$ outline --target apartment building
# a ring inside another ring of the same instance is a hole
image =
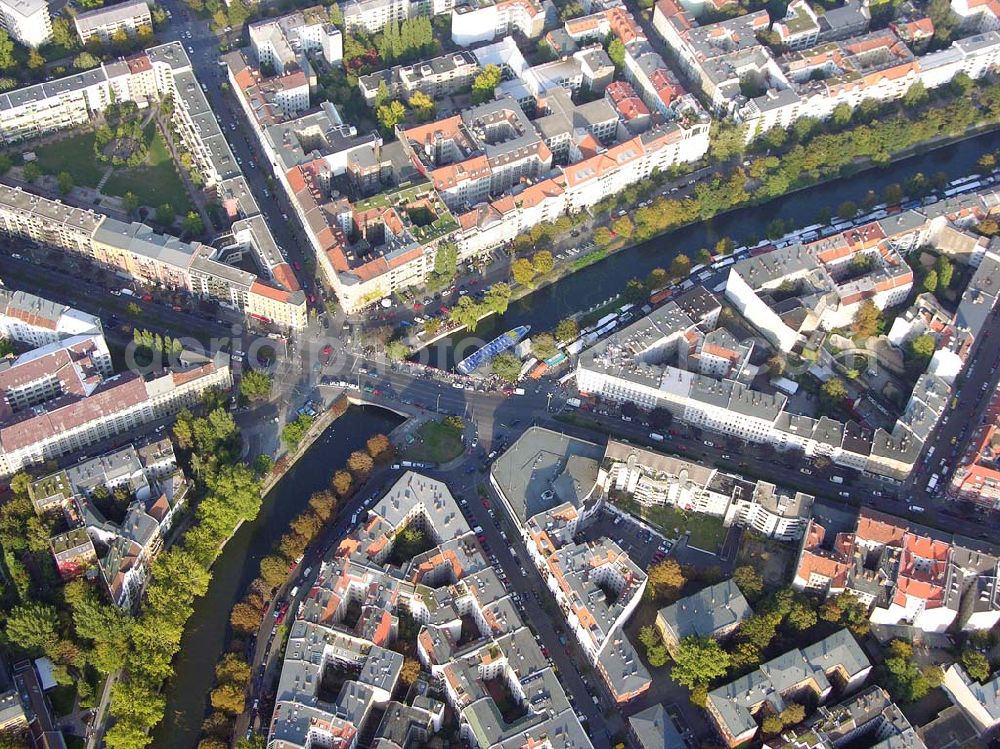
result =
[[[955,41],[948,49],[916,57],[893,28],[867,33],[871,15],[865,2],[856,0],[836,9],[818,12],[805,0],[790,3],[783,19],[775,19],[772,30],[780,43],[792,50],[777,58],[756,36],[771,24],[765,10],[700,26],[697,11],[674,0],[659,0],[654,11],[654,27],[676,55],[684,71],[710,101],[717,114],[730,115],[743,124],[748,142],[772,128],[788,128],[801,116],[826,119],[841,103],[854,108],[864,99],[887,100],[900,98],[918,81],[930,89],[945,84],[961,71],[976,79],[998,61],[1000,38],[990,24],[983,24],[978,35]],[[759,94],[747,93],[755,87]]]
[[[952,391],[947,382],[934,374],[921,375],[907,404],[892,430],[867,430],[853,422],[841,423],[825,417],[817,419],[787,412],[787,397],[779,392],[771,393],[751,388],[734,350],[729,372],[723,377],[702,373],[705,335],[713,330],[720,305],[709,292],[697,287],[581,352],[577,366],[577,385],[581,391],[617,402],[631,402],[643,408],[665,407],[686,423],[753,442],[773,444],[778,449],[800,448],[807,455],[825,455],[838,464],[891,477],[905,477],[915,464],[924,443],[947,406]],[[781,525],[778,514],[763,507],[759,521]],[[786,528],[798,536],[805,528],[797,518]],[[712,356],[705,371],[715,371]],[[763,314],[775,314],[762,303]]]
[[[958,17],[960,28],[964,31],[979,33],[1000,29],[1000,9],[988,2],[981,0],[953,0],[950,4],[951,11]]]
[[[402,670],[403,656],[389,648],[400,638],[399,617],[407,613],[418,625],[415,650],[424,669],[423,678],[441,691],[457,722],[457,735],[476,749],[510,746],[512,742],[543,743],[558,735],[567,746],[592,747],[556,677],[477,542],[456,501],[442,482],[406,471],[339,544],[331,560],[323,563],[318,577],[292,621],[267,742],[276,746],[301,746],[313,740],[353,746],[362,732],[370,732],[376,745],[405,745],[407,735],[413,740],[442,730],[446,704],[421,694],[406,706],[392,700]],[[397,535],[412,525],[426,532],[432,548],[412,559],[400,561],[392,556]],[[504,693],[518,714],[505,720],[496,701]],[[343,683],[335,694],[323,690],[322,685],[331,674]],[[378,724],[371,717],[385,711]]]
[[[0,337],[36,348],[64,339],[79,336],[103,335],[102,321],[96,316],[22,291],[16,291],[0,288]]]
[[[992,627],[1000,618],[997,575],[999,559],[972,539],[954,538],[925,529],[911,529],[902,519],[866,509],[859,514],[855,527],[830,534],[816,521],[812,522],[803,542],[793,584],[798,589],[827,596],[849,591],[871,610],[870,620],[876,624],[907,625],[927,632],[944,632],[957,621],[960,628],[967,631]]]
[[[360,31],[370,34],[379,33],[387,23],[399,23],[417,15],[423,10],[423,3],[414,3],[409,0],[348,0],[342,7],[343,16],[345,27],[348,32]],[[435,4],[440,0],[434,0]]]
[[[85,528],[78,527],[56,535],[50,539],[50,544],[52,555],[61,578],[65,581],[71,580],[81,576],[89,569],[97,566],[98,562],[97,552],[93,542]]]
[[[753,611],[735,582],[731,579],[727,579],[660,609],[656,616],[655,625],[668,651],[673,655],[682,639],[689,637],[707,637],[721,639],[734,632],[742,622],[753,615]]]
[[[624,495],[644,506],[669,505],[688,511],[720,517],[726,527],[734,524],[751,528],[762,536],[783,541],[798,540],[805,532],[810,518],[814,497],[800,492],[790,494],[765,481],[752,481],[686,460],[609,439],[604,459],[603,486],[607,492]]]
[[[795,244],[760,255],[739,260],[730,267],[725,290],[726,298],[780,351],[789,351],[804,340],[806,335],[817,329],[829,330],[851,324],[861,304],[869,300],[879,309],[895,306],[907,298],[914,282],[912,271],[878,222],[871,222],[804,245]],[[776,294],[782,284],[795,285],[798,290],[791,298],[776,299]],[[860,275],[855,269],[860,259],[871,267]]]
[[[125,274],[138,283],[189,291],[196,296],[215,299],[226,305],[285,327],[296,329],[305,326],[305,297],[280,254],[271,254],[271,260],[281,259],[269,268],[266,262],[261,264],[272,276],[266,284],[253,274],[228,265],[218,260],[222,251],[201,244],[183,242],[169,235],[160,234],[140,222],[125,223],[91,211],[72,207],[8,186],[0,186],[0,233],[33,241],[39,244],[81,254]],[[262,221],[253,225],[252,241],[263,246],[271,236]]]
[[[18,691],[14,688],[0,694],[0,732],[9,735],[14,735],[27,729],[29,722]]]
[[[373,106],[377,98],[380,87],[384,82],[389,97],[409,100],[417,90],[435,99],[469,90],[474,79],[481,69],[476,57],[472,52],[461,50],[424,61],[407,65],[401,65],[359,77],[358,86],[367,104]]]
[[[468,0],[453,8],[451,15],[451,37],[455,44],[464,47],[487,42],[518,32],[529,39],[539,38],[544,31],[545,11],[539,0]]]
[[[762,10],[717,22],[700,25],[695,15],[675,0],[658,0],[654,9],[653,26],[674,53],[683,72],[706,98],[717,113],[730,114],[741,91],[741,78],[752,74],[764,81],[781,76],[771,52],[757,40],[756,35],[769,27],[770,21],[767,11]]]
[[[810,518],[814,496],[801,492],[787,493],[771,483],[762,480],[757,482],[753,492],[750,496],[735,495],[726,513],[725,522],[727,526],[735,523],[752,529],[764,537],[785,541],[792,541],[801,538],[804,534]]]
[[[639,97],[632,85],[625,81],[615,81],[608,86],[605,91],[605,98],[610,102],[617,112],[619,119],[630,133],[637,134],[647,130],[651,124],[650,111],[641,97]]]
[[[312,71],[308,59],[309,55],[318,54],[330,65],[339,66],[343,56],[343,40],[341,31],[331,22],[326,8],[322,6],[314,6],[290,14],[257,22],[249,26],[249,36],[252,51],[259,65],[271,67],[280,76],[293,67],[306,72],[308,77],[312,78]]]
[[[0,411],[0,475],[9,476],[25,467],[81,450],[100,441],[109,439],[145,424],[168,416],[197,401],[206,388],[226,388],[231,384],[229,366],[221,360],[142,376],[132,373],[113,374],[109,352],[102,336],[74,336],[36,349],[13,360],[0,373],[0,392],[4,396]]]
[[[100,455],[34,481],[28,490],[37,514],[61,512],[71,530],[51,538],[52,552],[63,579],[73,579],[92,567],[99,570],[110,598],[121,608],[128,610],[136,604],[152,563],[159,551],[178,511],[184,504],[188,486],[184,475],[177,467],[170,439],[162,438]],[[121,521],[107,519],[100,509],[99,495],[126,494],[130,500]],[[97,545],[104,551],[98,558]]]
[[[109,44],[117,32],[122,31],[130,38],[134,39],[141,34],[152,34],[152,17],[146,0],[126,0],[125,2],[81,12],[73,17],[74,24],[81,43],[85,45],[93,39],[105,45]]]
[[[490,477],[509,514],[519,528],[531,558],[563,612],[568,626],[617,703],[625,704],[648,690],[652,679],[621,629],[640,600],[647,577],[612,540],[605,538],[578,544],[573,535],[595,516],[604,493],[598,481],[602,451],[600,446],[533,426],[493,463]]]
[[[804,724],[783,732],[779,736],[764,739],[763,749],[835,749],[848,743],[855,742],[886,748],[896,746],[912,749],[931,749],[924,741],[886,691],[879,686],[871,686],[850,698],[832,706],[820,706],[815,715]]]
[[[28,47],[36,49],[50,40],[52,32],[51,19],[47,2],[43,0],[1,0],[0,5],[0,24],[8,33],[12,39]]]
[[[758,670],[709,692],[706,709],[720,736],[727,746],[734,747],[753,738],[759,732],[755,716],[764,709],[777,713],[784,709],[787,702],[808,689],[811,698],[821,705],[835,690],[840,694],[850,693],[862,684],[871,670],[871,664],[849,631],[844,629],[813,645],[790,651],[761,665]]]
[[[1000,724],[1000,675],[995,675],[984,684],[970,677],[960,664],[952,664],[946,671],[942,687],[952,701],[972,723],[981,736]]]
[[[662,704],[656,704],[628,718],[628,729],[630,738],[638,749],[666,749],[685,745],[683,736],[671,716],[666,710]]]

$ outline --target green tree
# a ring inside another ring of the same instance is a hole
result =
[[[924,290],[928,292],[933,293],[937,290],[939,282],[937,270],[931,269],[924,277],[922,285]]]
[[[74,181],[72,175],[68,172],[62,171],[57,174],[57,183],[61,194],[66,195],[71,191],[74,185]]]
[[[710,129],[710,154],[713,159],[720,162],[728,160],[743,153],[746,147],[745,134],[745,125],[731,122],[727,120],[721,120],[713,119]]]
[[[730,657],[714,638],[689,636],[681,640],[674,658],[675,663],[671,671],[671,678],[677,683],[690,689],[694,689],[698,685],[708,684],[713,680],[724,676],[730,664]]]
[[[545,333],[541,333],[532,338],[532,354],[541,360],[549,359],[558,353],[558,349],[552,335]]]
[[[840,204],[837,210],[837,215],[843,219],[852,219],[858,214],[858,207],[855,202],[848,200]]]
[[[405,116],[405,107],[399,100],[394,100],[386,104],[379,106],[376,110],[376,117],[385,134],[390,135],[393,133],[396,125],[402,122]]]
[[[401,532],[396,535],[394,542],[394,551],[396,556],[402,559],[412,559],[415,555],[420,553],[426,546],[426,536],[423,530],[419,528],[411,526],[407,526]]]
[[[515,282],[524,286],[531,286],[534,280],[536,272],[534,267],[529,259],[521,258],[517,258],[511,265],[512,276]]]
[[[100,65],[100,59],[89,52],[83,51],[74,58],[72,63],[73,67],[79,70],[88,70],[96,67]]]
[[[195,211],[188,212],[183,221],[183,232],[189,236],[196,236],[201,234],[204,230],[204,225],[200,215]]]
[[[334,3],[329,6],[328,11],[329,18],[331,23],[339,28],[343,29],[344,22],[342,12],[338,3]]]
[[[132,214],[138,209],[140,202],[138,196],[133,192],[129,191],[125,193],[122,199],[122,204],[124,209],[127,213]]]
[[[777,626],[781,619],[780,615],[760,613],[750,616],[740,624],[737,633],[737,640],[750,642],[760,649],[766,648],[777,634]]]
[[[635,228],[633,223],[628,216],[623,216],[613,221],[610,228],[615,234],[627,240],[633,236]]]
[[[577,322],[573,319],[569,318],[565,318],[558,323],[556,327],[555,334],[556,339],[562,343],[569,343],[576,339],[579,335],[579,328]]]
[[[597,247],[606,248],[614,242],[615,237],[607,226],[601,226],[594,232],[593,239]]]
[[[922,82],[919,80],[912,84],[902,98],[902,103],[906,108],[911,109],[918,107],[925,103],[929,97],[926,88]]]
[[[930,360],[936,348],[936,342],[933,336],[929,334],[923,334],[911,340],[908,344],[908,349],[910,357],[919,361],[926,362]]]
[[[817,622],[817,617],[816,613],[808,603],[800,600],[794,603],[786,616],[786,621],[793,630],[798,631],[804,631],[815,626]]]
[[[245,688],[235,684],[227,683],[219,686],[212,690],[210,694],[210,701],[214,709],[233,715],[240,715],[245,709]]]
[[[835,127],[841,128],[849,124],[851,120],[853,111],[849,105],[845,103],[837,105],[832,112],[831,116],[831,120]]]
[[[22,172],[24,180],[28,182],[35,182],[42,176],[42,170],[36,162],[32,161],[24,165]],[[0,35],[5,32],[0,31]]]
[[[168,226],[172,225],[175,219],[176,215],[175,211],[172,205],[168,203],[164,203],[157,207],[155,216],[158,223],[164,226]]]
[[[519,376],[521,368],[521,362],[516,355],[509,351],[500,354],[494,357],[491,362],[491,370],[492,374],[509,383],[515,383]]]
[[[266,400],[270,395],[272,384],[272,378],[263,371],[252,369],[244,372],[240,380],[240,393],[249,400],[254,401],[259,401]]]
[[[764,587],[764,583],[762,578],[753,566],[747,565],[743,565],[733,570],[733,580],[747,599],[753,601],[757,599],[762,595]]]
[[[622,41],[616,37],[608,46],[607,52],[608,56],[614,64],[617,71],[624,71],[626,50]]]
[[[854,334],[864,338],[872,336],[878,331],[881,321],[881,312],[871,299],[864,301],[857,309],[851,328]]]
[[[386,354],[391,361],[401,361],[407,358],[411,353],[408,345],[404,342],[400,340],[392,340],[386,346]]]
[[[544,275],[550,272],[554,266],[554,260],[551,252],[547,250],[542,250],[535,253],[532,259],[533,269],[537,275]]]
[[[991,671],[989,662],[984,654],[976,650],[971,649],[967,649],[962,652],[960,659],[960,663],[970,678],[982,683],[984,683],[989,680]]]
[[[784,726],[783,722],[780,716],[772,713],[765,716],[761,723],[761,728],[764,733],[768,735],[774,736],[780,733]]]
[[[14,55],[14,44],[6,30],[0,30],[0,70],[13,70],[17,65],[17,61]]]
[[[847,389],[843,381],[837,377],[830,377],[821,387],[821,394],[829,401],[833,403],[838,403],[847,397],[848,393]]]
[[[293,421],[286,424],[282,430],[282,438],[290,452],[296,452],[301,441],[313,423],[313,418],[307,414],[301,414]]]
[[[937,283],[940,288],[945,289],[951,285],[954,269],[953,265],[947,257],[943,255],[939,255],[936,261],[935,269],[937,274]]]
[[[508,307],[511,294],[511,289],[509,285],[503,282],[499,282],[492,285],[486,292],[483,303],[488,311],[501,315],[505,313]]]
[[[499,67],[493,64],[487,64],[475,78],[472,85],[472,100],[474,104],[483,103],[493,98],[494,91],[501,81],[501,71]]]
[[[685,278],[690,274],[691,268],[691,261],[685,254],[679,254],[673,260],[670,267],[670,274],[673,279],[678,280]]]
[[[42,603],[32,602],[14,607],[8,614],[5,626],[5,633],[7,640],[13,647],[33,654],[50,653],[59,640],[58,629],[59,625],[57,610],[53,607]]]
[[[652,565],[647,569],[647,593],[653,600],[666,596],[675,596],[687,582],[686,578],[679,564],[674,559],[667,559]]]
[[[669,660],[669,655],[664,645],[657,645],[647,650],[647,659],[651,667],[656,668],[664,666]]]
[[[410,97],[409,102],[410,106],[421,120],[429,120],[433,118],[436,111],[436,107],[433,99],[423,92],[418,90]]]
[[[29,69],[34,72],[37,73],[43,70],[45,65],[45,60],[44,58],[37,49],[31,49],[28,56],[27,63]]]
[[[250,8],[241,0],[230,0],[227,10],[229,25],[238,30],[250,18]]]

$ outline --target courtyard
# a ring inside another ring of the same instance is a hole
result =
[[[152,211],[164,204],[169,204],[177,216],[183,216],[193,209],[193,204],[162,134],[151,119],[143,125],[141,132],[145,148],[138,165],[103,163],[95,157],[96,131],[79,132],[35,145],[30,145],[23,149],[35,153],[35,163],[42,173],[53,177],[65,171],[71,176],[74,186],[96,191],[102,196],[123,199],[129,192],[135,196],[138,206],[144,206]]]

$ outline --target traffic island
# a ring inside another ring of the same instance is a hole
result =
[[[448,417],[439,421],[428,421],[421,425],[415,433],[413,442],[405,446],[403,450],[403,455],[406,459],[414,462],[439,464],[446,463],[460,456],[464,449],[462,434],[464,427],[464,422],[454,417]]]

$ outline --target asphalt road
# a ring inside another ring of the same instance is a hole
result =
[[[971,455],[976,439],[976,429],[991,398],[997,389],[1000,376],[1000,356],[996,344],[997,332],[1000,328],[1000,310],[993,310],[982,335],[970,355],[971,364],[959,379],[956,408],[949,405],[922,454],[920,464],[906,484],[918,504],[954,510],[954,502],[948,499],[941,485],[949,480],[956,467]],[[994,527],[1000,515],[975,508]],[[935,472],[942,478],[933,491],[928,491],[927,484]],[[973,524],[978,526],[977,536],[983,533],[981,519]]]

